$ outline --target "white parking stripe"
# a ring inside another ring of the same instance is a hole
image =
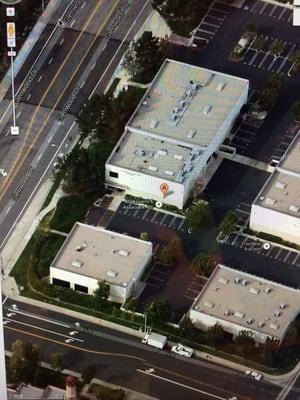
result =
[[[292,12],[289,18],[288,17],[288,22],[290,22],[291,21],[293,17],[293,13]]]
[[[151,222],[154,222],[155,219],[158,214],[158,211],[156,211],[151,220]]]
[[[232,242],[231,241],[231,245],[234,245],[235,244],[237,239],[239,236],[239,234],[235,234],[235,236]]]
[[[277,4],[276,6],[275,4],[269,15],[271,17],[277,8]]]
[[[215,19],[223,22],[225,18],[222,18],[211,15],[206,15],[210,18]]]
[[[266,255],[266,256],[270,256],[268,255],[270,254],[272,250],[272,245],[267,252]]]
[[[171,227],[175,221],[177,217],[175,215],[168,226],[169,227]]]
[[[185,220],[182,218],[182,220],[179,225],[177,229],[180,230],[181,229],[183,225]]]
[[[160,224],[163,224],[164,221],[168,215],[168,214],[165,213],[161,221],[160,220]]]
[[[197,32],[203,32],[211,35],[215,35],[215,32],[208,31],[203,29],[198,29]]]
[[[274,258],[277,259],[281,253],[282,252],[282,248],[279,248],[279,250]]]
[[[294,265],[298,259],[300,255],[300,253],[298,253],[292,263],[292,265]]]
[[[260,69],[262,65],[263,65],[269,54],[268,52],[267,52],[258,66]]]
[[[141,218],[143,221],[145,219],[150,210],[151,209],[146,209],[146,210],[142,217]]]
[[[136,216],[139,210],[139,208],[136,208],[135,213],[134,211],[133,217],[137,217]]]
[[[206,22],[202,22],[202,24],[208,25],[218,29],[220,28],[220,25],[216,25],[211,23]]]
[[[253,12],[256,6],[259,2],[258,0],[257,0],[251,10],[251,12]]]
[[[291,251],[288,251],[288,252],[283,261],[286,262],[291,253]]]
[[[248,63],[250,67],[254,62],[255,60],[259,53],[260,52],[256,52],[253,56],[249,63]]]
[[[286,10],[286,8],[283,8],[282,12],[281,13],[278,18],[279,19],[281,19]]]
[[[259,13],[260,14],[262,14],[267,6],[268,4],[269,3],[264,3],[264,4]]]

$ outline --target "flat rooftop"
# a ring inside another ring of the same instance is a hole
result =
[[[245,273],[230,268],[223,265],[218,265],[200,294],[193,306],[196,311],[227,321],[234,323],[248,329],[255,330],[271,336],[281,338],[284,334],[290,322],[294,319],[300,308],[300,291]]]
[[[90,226],[77,222],[70,233],[53,262],[51,266],[66,271],[100,280],[105,280],[109,283],[116,285],[123,286],[130,282],[136,271],[145,257],[152,248],[152,243],[144,241],[97,227]]]
[[[255,202],[255,204],[284,213],[288,215],[295,216],[300,218],[300,134],[298,134],[286,152],[275,170],[264,186]]]
[[[249,81],[241,78],[171,60],[166,60],[128,124],[129,127],[149,132],[159,136],[179,141],[196,146],[205,147],[209,145],[242,94],[248,89]]]
[[[118,167],[142,172],[142,173],[167,179],[172,181],[183,182],[185,174],[196,161],[198,156],[202,154],[201,150],[192,149],[186,146],[185,147],[176,145],[165,140],[161,140],[154,137],[145,135],[141,133],[132,132],[127,130],[117,148],[108,163]]]

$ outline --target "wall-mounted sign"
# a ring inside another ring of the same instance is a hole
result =
[[[164,199],[167,195],[169,190],[169,185],[166,183],[162,183],[160,186],[160,191],[162,192],[163,196]]]

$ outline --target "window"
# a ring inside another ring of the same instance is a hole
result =
[[[86,286],[78,285],[80,284],[75,284],[74,287],[75,291],[83,292],[84,293],[88,293],[88,288]]]
[[[69,282],[55,278],[53,278],[53,284],[56,285],[64,287],[70,288],[70,282]]]
[[[113,171],[109,171],[109,176],[114,178],[118,179],[118,173]]]

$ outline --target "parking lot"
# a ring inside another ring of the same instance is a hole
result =
[[[251,13],[265,16],[274,19],[279,20],[280,22],[292,24],[293,14],[292,10],[282,6],[274,4],[267,3],[263,1],[259,0],[248,0],[243,4],[243,9]]]
[[[256,68],[264,70],[268,72],[283,75],[281,76],[291,77],[290,73],[293,63],[291,56],[298,47],[296,43],[286,41],[282,41],[284,47],[282,53],[278,56],[271,55],[269,51],[257,50],[250,46],[247,50],[242,60],[243,64],[253,68]],[[271,36],[265,35],[258,35],[265,43],[265,48],[269,49],[270,45],[277,39]]]
[[[296,250],[290,250],[280,247],[282,246],[271,245],[269,249],[263,249],[263,241],[254,239],[244,235],[240,233],[231,234],[226,242],[227,245],[238,247],[246,251],[258,254],[264,257],[267,257],[283,263],[286,263],[294,266],[300,268],[300,252]]]
[[[224,21],[228,16],[232,8],[225,4],[218,1],[215,1],[209,9],[205,16],[195,31],[193,37],[193,43],[197,44],[198,40],[203,40],[208,41],[214,38],[215,34],[219,31]]]

